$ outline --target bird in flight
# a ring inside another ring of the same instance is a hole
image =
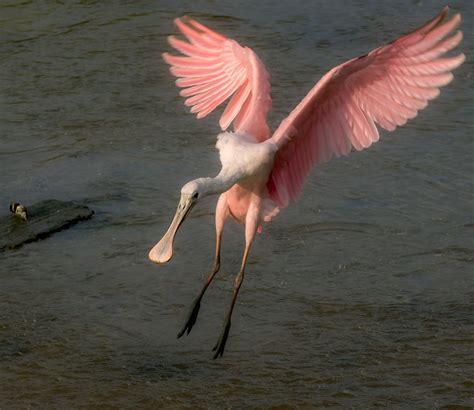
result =
[[[192,305],[185,324],[177,337],[190,332],[196,321],[203,295],[219,270],[221,239],[225,221],[230,217],[244,225],[245,243],[240,269],[236,277],[231,301],[220,336],[214,348],[214,359],[223,355],[231,324],[231,317],[243,279],[250,248],[257,232],[262,232],[262,224],[274,218],[280,210],[296,199],[309,173],[314,166],[335,156],[348,155],[353,148],[358,151],[368,147],[379,139],[378,127],[391,131],[404,124],[440,94],[439,88],[449,83],[454,78],[451,72],[465,61],[464,54],[447,57],[443,55],[456,47],[462,39],[462,31],[453,32],[460,23],[460,13],[447,20],[448,7],[445,7],[437,16],[417,29],[364,55],[342,63],[326,73],[272,133],[267,122],[267,115],[271,107],[269,76],[264,65],[254,51],[188,17],[179,18],[174,21],[186,40],[172,36],[168,37],[169,44],[183,55],[178,56],[164,53],[163,58],[168,64],[187,106],[201,119],[229,99],[218,123],[222,131],[217,137],[216,147],[219,152],[222,167],[217,176],[194,179],[184,185],[175,215],[167,231],[159,242],[149,251],[149,258],[156,263],[165,263],[173,256],[173,242],[178,229],[186,217],[201,198],[210,195],[219,195],[215,214],[216,246],[213,265],[205,283]],[[228,130],[232,124],[233,132]]]

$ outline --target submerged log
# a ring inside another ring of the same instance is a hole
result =
[[[28,219],[24,220],[13,214],[0,217],[0,251],[17,248],[26,243],[45,238],[53,233],[67,228],[82,220],[91,218],[94,213],[91,209],[84,205],[68,202],[56,200],[44,200],[28,207]]]

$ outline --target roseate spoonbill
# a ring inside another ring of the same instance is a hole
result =
[[[220,268],[220,253],[221,237],[225,220],[230,216],[245,226],[245,246],[240,269],[236,277],[231,303],[218,341],[214,348],[214,359],[223,354],[231,325],[231,316],[243,278],[250,247],[257,231],[261,232],[263,222],[268,222],[299,193],[308,174],[313,166],[336,156],[349,154],[352,148],[362,150],[378,140],[379,134],[376,124],[382,128],[391,131],[417,115],[417,111],[426,107],[428,101],[439,96],[439,87],[446,85],[454,78],[451,72],[465,60],[465,55],[441,57],[460,43],[463,32],[450,33],[460,24],[460,13],[447,20],[448,6],[436,17],[412,32],[363,56],[354,58],[337,66],[324,75],[275,131],[271,134],[266,118],[271,106],[269,77],[263,63],[252,50],[188,17],[179,18],[174,21],[188,42],[171,36],[167,39],[172,47],[184,55],[177,56],[164,53],[163,58],[169,64],[171,73],[178,77],[175,84],[182,88],[180,94],[186,98],[185,103],[198,118],[203,118],[229,98],[231,98],[218,122],[223,132],[218,135],[216,144],[223,168],[215,178],[199,178],[186,183],[182,188],[177,210],[169,228],[163,237],[149,252],[149,259],[160,264],[171,259],[173,252],[173,242],[177,230],[196,203],[204,196],[220,194],[215,212],[216,248],[212,269],[201,291],[193,303],[186,322],[177,337],[190,332],[196,321],[203,295]],[[234,133],[226,131],[233,122]]]

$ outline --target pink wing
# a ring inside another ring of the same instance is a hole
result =
[[[173,36],[168,39],[170,45],[186,56],[174,56],[167,53],[162,54],[165,61],[171,65],[170,72],[178,78],[176,84],[184,89],[179,93],[186,98],[185,104],[192,107],[191,112],[197,114],[197,118],[205,117],[232,95],[219,121],[222,130],[226,130],[233,121],[235,132],[250,133],[260,141],[270,137],[270,131],[266,121],[267,112],[271,109],[270,87],[268,79],[268,74],[263,64],[254,52],[246,47],[242,47],[235,41],[227,38],[192,19],[186,17],[174,20],[177,26],[189,42],[180,40]]]
[[[461,18],[458,13],[448,21],[443,21],[449,12],[446,6],[439,15],[421,27],[389,44],[371,51],[368,55],[350,60],[334,68],[325,75],[281,124],[272,137],[279,148],[267,185],[270,197],[280,206],[286,206],[290,200],[295,200],[311,168],[318,163],[329,160],[332,156],[348,155],[353,146],[357,151],[367,148],[380,137],[376,125],[391,131],[417,115],[417,111],[426,107],[429,100],[436,98],[439,94],[439,88],[449,83],[453,77],[450,71],[461,65],[465,58],[463,54],[453,57],[441,58],[441,56],[459,44],[462,38],[460,30],[447,38],[449,33],[459,25]]]

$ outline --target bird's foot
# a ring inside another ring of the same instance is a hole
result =
[[[200,307],[201,296],[200,296],[196,298],[191,307],[186,323],[180,332],[178,333],[177,338],[179,338],[183,336],[185,332],[189,334],[193,327],[197,319]]]
[[[213,357],[214,360],[218,357],[223,355],[226,343],[229,333],[231,325],[230,317],[226,319],[225,324],[220,335],[219,339],[217,343],[212,350],[216,352]]]

